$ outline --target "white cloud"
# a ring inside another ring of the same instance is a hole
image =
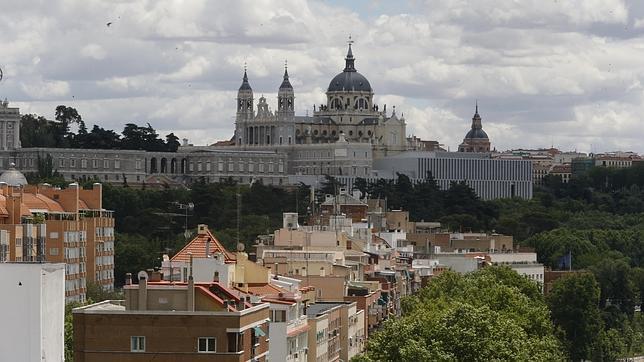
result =
[[[97,60],[101,60],[105,58],[106,54],[106,52],[100,45],[91,43],[93,44],[89,44],[82,48],[80,54],[85,57],[91,58]]]
[[[124,122],[149,122],[162,133],[172,132],[201,145],[230,137],[234,127],[234,100],[245,62],[257,99],[263,93],[273,109],[286,58],[296,94],[296,113],[303,114],[325,101],[324,93],[330,79],[343,69],[347,34],[353,35],[357,69],[370,80],[378,103],[405,113],[409,134],[437,140],[454,150],[470,126],[474,100],[479,99],[484,128],[498,149],[547,146],[552,142],[564,149],[632,149],[644,153],[643,145],[632,137],[642,133],[639,115],[644,114],[642,93],[644,46],[644,10],[620,0],[521,1],[509,0],[437,0],[399,4],[358,2],[335,5],[323,0],[270,0],[222,2],[203,0],[113,1],[91,0],[80,2],[27,0],[5,4],[0,15],[0,46],[5,79],[0,85],[0,95],[20,105],[23,111],[51,115],[56,104],[75,106],[88,122],[121,131]]]
[[[34,82],[26,83],[22,83],[21,86],[22,90],[29,96],[35,99],[48,99],[65,96],[69,94],[70,88],[68,83],[64,81],[43,81],[39,80]]]

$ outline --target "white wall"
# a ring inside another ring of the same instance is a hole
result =
[[[0,361],[64,361],[64,305],[65,301],[64,272],[64,263],[54,264],[0,263],[0,287],[3,292],[0,314],[0,320],[3,324],[0,328]]]

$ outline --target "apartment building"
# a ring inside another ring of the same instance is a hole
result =
[[[46,263],[8,262],[0,264],[0,286],[3,290],[2,303],[0,310],[0,319],[2,323],[0,330],[0,361],[64,361],[64,286],[65,280],[64,265],[59,263]]]
[[[112,211],[105,210],[102,205],[102,186],[96,183],[89,189],[84,189],[74,182],[64,189],[56,188],[46,184],[40,185],[28,185],[24,175],[12,168],[0,175],[0,231],[7,233],[7,254],[6,261],[45,261],[65,264],[65,294],[67,302],[84,301],[87,282],[94,282],[106,289],[112,289],[114,281],[114,220]]]
[[[209,361],[214,359],[218,361],[267,361],[269,356],[268,324],[269,318],[269,303],[255,303],[249,298],[240,297],[236,292],[217,283],[195,283],[191,276],[187,283],[162,281],[159,273],[140,272],[138,284],[132,284],[130,275],[126,278],[125,301],[106,301],[74,309],[74,356],[76,361],[149,361],[155,358],[170,361]]]
[[[316,302],[305,309],[311,330],[316,334],[309,333],[309,349],[308,360],[317,362],[348,361],[363,350],[365,341],[364,322],[364,311],[358,310],[355,302]]]

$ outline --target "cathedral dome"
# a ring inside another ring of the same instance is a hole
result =
[[[9,169],[3,172],[0,176],[0,182],[4,182],[10,186],[23,186],[28,184],[28,183],[25,177],[21,172],[16,169],[14,164],[12,163]]]
[[[355,59],[352,53],[351,45],[349,45],[349,49],[346,58],[346,66],[342,73],[335,76],[330,83],[328,89],[329,92],[349,92],[353,91],[368,92],[372,92],[371,86],[368,80],[361,74],[357,72],[354,65]]]
[[[328,91],[332,92],[355,91],[372,92],[372,89],[368,80],[364,76],[359,73],[355,71],[351,72],[344,71],[333,78],[328,87]]]
[[[472,119],[472,124],[471,128],[466,135],[464,139],[487,139],[489,138],[486,132],[482,129],[482,125],[481,118],[478,112],[478,101],[476,105],[475,113]]]
[[[472,129],[466,134],[465,138],[470,139],[487,139],[489,138],[485,131],[481,129]]]

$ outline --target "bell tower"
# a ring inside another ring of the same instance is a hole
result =
[[[284,72],[283,81],[280,86],[278,92],[278,106],[277,113],[278,119],[282,120],[287,119],[292,119],[294,116],[294,91],[292,86],[289,80],[288,70],[286,60],[285,62],[285,68]]]
[[[248,80],[246,65],[244,67],[243,81],[238,91],[237,102],[237,120],[252,120],[254,115],[253,104],[253,92]]]

